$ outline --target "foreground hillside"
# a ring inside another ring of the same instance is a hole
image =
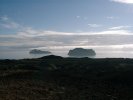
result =
[[[0,60],[0,100],[133,100],[133,59],[114,58],[106,59],[101,59],[79,58],[64,58],[57,56],[47,56],[42,58],[34,59],[11,60]]]

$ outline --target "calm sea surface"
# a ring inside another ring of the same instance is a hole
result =
[[[17,59],[32,58],[37,58],[42,57],[47,55],[44,54],[29,54],[29,51],[0,51],[0,59]],[[95,58],[133,58],[133,52],[129,51],[106,51],[108,52],[104,51],[96,51],[97,55],[96,54]],[[68,57],[67,53],[69,52],[67,51],[53,51],[52,54],[55,55],[61,56],[64,57]]]

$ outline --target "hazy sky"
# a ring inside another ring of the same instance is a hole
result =
[[[88,48],[95,47],[100,47],[104,48],[108,47],[113,48],[127,49],[129,48],[133,50],[133,0],[0,0],[0,50],[17,50],[22,49],[20,50],[26,49],[28,50],[32,48],[51,48],[55,49],[60,48],[84,47]]]

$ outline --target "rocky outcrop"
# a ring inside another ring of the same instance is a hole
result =
[[[77,57],[86,57],[95,56],[96,54],[94,50],[92,49],[86,49],[80,48],[76,48],[74,49],[69,51],[68,55],[70,56]]]
[[[28,53],[33,54],[51,54],[51,52],[47,51],[37,50],[39,49],[34,49],[32,50]]]

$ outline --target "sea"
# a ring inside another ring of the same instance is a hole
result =
[[[0,51],[0,59],[26,59],[35,58],[39,58],[44,56],[48,56],[45,54],[30,54],[28,50],[14,50],[8,51],[4,50],[6,51]],[[121,50],[115,50],[111,51],[96,51],[96,56],[92,58],[133,58],[133,51],[129,51],[125,50],[127,51]],[[66,54],[68,54],[68,50],[62,50],[57,51],[52,51],[52,54],[50,55],[55,55],[65,57],[70,57]]]

